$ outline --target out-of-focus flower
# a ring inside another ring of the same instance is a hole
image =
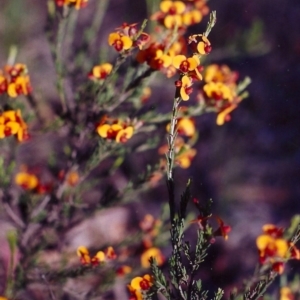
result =
[[[53,186],[52,182],[43,182],[39,179],[40,175],[38,170],[36,170],[33,168],[30,170],[27,166],[23,165],[22,164],[21,169],[18,173],[17,172],[14,179],[16,184],[21,187],[25,190],[40,194],[44,194],[49,192],[52,190]]]
[[[124,265],[120,267],[117,270],[117,275],[119,276],[123,276],[128,274],[132,272],[132,268],[130,266]]]
[[[154,236],[157,234],[157,227],[161,225],[161,221],[157,219],[156,219],[150,214],[146,214],[139,224],[140,228],[146,233],[151,233],[153,237]]]
[[[167,28],[169,29],[174,28],[176,25],[178,28],[182,26],[183,21],[182,19],[182,15],[185,11],[186,9],[186,5],[181,1],[173,1],[165,0],[160,3],[160,11],[151,16],[151,20],[156,20],[162,24]]]
[[[130,285],[127,286],[129,290],[130,294],[130,300],[143,300],[142,293],[148,291],[151,287],[153,285],[153,281],[152,277],[148,274],[147,274],[142,277],[139,277],[139,276],[132,279]]]
[[[194,10],[186,11],[182,16],[182,21],[185,26],[189,26],[200,23],[203,17],[202,13],[198,10],[196,9],[192,9]]]
[[[91,79],[95,81],[103,80],[111,73],[113,66],[109,63],[103,63],[105,64],[98,65],[93,67],[92,71],[88,74],[89,79]]]
[[[142,253],[141,258],[141,266],[144,268],[148,268],[150,267],[150,263],[149,260],[151,257],[155,258],[156,261],[158,266],[162,265],[164,263],[165,259],[160,249],[159,249],[155,247],[150,247],[152,248],[147,249]]]
[[[78,10],[86,6],[88,2],[88,0],[55,0],[57,5],[60,6],[67,6],[74,7]]]
[[[80,258],[80,262],[84,265],[88,265],[97,266],[101,263],[107,260],[107,259],[111,260],[116,258],[116,256],[112,247],[108,247],[106,251],[105,252],[101,251],[98,251],[94,256],[90,256],[89,250],[84,246],[79,246],[77,249],[77,254]],[[113,256],[112,254],[113,252]]]
[[[192,149],[189,145],[185,144],[184,147],[182,147],[179,153],[180,154],[175,155],[175,161],[180,167],[184,169],[189,168],[193,159],[196,155],[197,154],[197,150],[193,148]]]
[[[259,259],[261,264],[272,264],[272,269],[280,274],[284,271],[284,264],[287,259],[300,259],[299,250],[295,246],[295,245],[289,242],[283,238],[283,229],[279,228],[272,224],[268,224],[263,227],[263,234],[257,237],[256,242],[257,247],[259,251]]]
[[[133,43],[132,39],[128,36],[123,35],[118,32],[113,32],[115,33],[111,33],[108,38],[108,43],[109,45],[114,47],[116,51],[120,52],[126,50],[130,49],[132,47]]]
[[[141,50],[150,40],[150,35],[145,32],[139,32],[137,25],[138,23],[129,24],[125,23],[123,23],[120,27],[116,28],[116,33],[120,35],[122,37],[128,37],[122,42],[125,42],[126,46],[122,49],[121,50],[128,50],[130,48],[138,47]],[[130,47],[128,46],[131,43]],[[119,50],[115,49],[118,51],[121,51]],[[129,47],[128,49],[125,48]],[[128,39],[129,37],[130,41]]]
[[[10,110],[8,111],[0,112],[0,139],[3,138],[13,135],[16,137],[19,142],[21,142],[28,139],[29,137],[27,129],[27,124],[23,121],[20,110]]]
[[[19,95],[26,95],[30,94],[32,90],[29,77],[28,72],[26,65],[18,63],[14,65],[6,65],[4,68],[4,72],[0,71],[0,94],[7,93],[9,97],[14,98],[15,98]]]
[[[184,136],[188,137],[192,137],[195,135],[196,131],[195,122],[193,118],[189,117],[182,117],[184,118],[179,118],[177,122],[176,129],[178,134]],[[165,129],[169,132],[170,130],[170,122]]]
[[[238,95],[238,87],[236,83],[238,76],[238,74],[230,69],[228,66],[224,65],[219,66],[215,64],[207,67],[204,76],[204,80],[206,83],[203,87],[203,92],[198,93],[198,99],[206,106],[214,109],[217,114],[217,118],[216,121],[217,125],[222,125],[231,119],[230,113],[237,108],[239,103],[243,98],[243,96]]]
[[[90,257],[88,249],[84,246],[79,246],[77,249],[77,254],[80,258],[80,262],[84,265],[89,264],[91,261],[91,257]]]
[[[175,145],[174,149],[175,155],[175,163],[184,169],[189,168],[193,159],[196,155],[197,154],[197,150],[193,148],[188,144],[180,137],[177,137],[175,141]],[[164,155],[168,150],[168,145],[165,144],[159,148],[159,154]]]
[[[106,249],[105,254],[106,258],[110,260],[112,260],[116,259],[117,256],[113,248],[113,247],[110,246]]]
[[[146,103],[150,97],[152,92],[151,93],[151,89],[150,87],[147,87],[143,88],[143,89],[141,97],[141,101],[142,103]]]
[[[134,131],[134,127],[128,123],[120,120],[104,118],[97,127],[96,130],[101,137],[107,139],[116,141],[118,143],[124,143],[133,136]]]
[[[20,172],[16,174],[15,179],[15,183],[23,188],[23,189],[28,190],[32,190],[36,189],[39,183],[39,181],[36,175],[25,172]]]
[[[146,214],[143,219],[139,224],[139,225],[143,232],[143,236],[142,238],[143,244],[145,248],[151,248],[153,244],[153,240],[158,234],[160,229],[161,223],[161,221],[157,219],[156,219],[150,214]]]
[[[216,100],[225,100],[232,101],[235,95],[234,96],[234,91],[227,85],[221,82],[214,82],[212,81],[204,85],[203,89],[208,98],[212,98]]]
[[[280,290],[280,300],[294,300],[295,298],[290,288],[288,287],[282,287]]]
[[[79,175],[77,171],[70,171],[66,176],[66,181],[68,184],[68,185],[72,186],[76,186],[79,181]]]
[[[236,84],[238,77],[238,73],[234,71],[233,71],[226,65],[222,65],[212,64],[207,67],[205,71],[204,78],[205,82],[212,82],[210,81],[216,82],[220,82],[224,83],[228,85],[232,84]]]
[[[160,6],[160,11],[154,13],[150,18],[157,21],[158,23],[162,25],[168,29],[172,29],[176,27],[181,34],[183,34],[189,25],[190,26],[199,23],[202,19],[204,15],[208,14],[209,10],[204,1],[203,0],[201,4],[199,1],[174,1],[164,0],[166,1],[161,1]]]
[[[181,54],[181,55],[185,55],[187,52],[187,46],[186,39],[181,36],[176,41],[171,43],[170,47],[168,49],[168,53],[173,59],[174,57],[175,56]]]
[[[196,131],[195,122],[193,118],[187,117],[183,117],[185,118],[179,118],[177,124],[177,130],[178,134],[183,135],[188,137],[192,137],[195,135]]]

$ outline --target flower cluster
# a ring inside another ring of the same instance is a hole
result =
[[[131,24],[124,23],[121,27],[117,28],[115,32],[111,33],[108,38],[108,43],[109,45],[114,47],[116,51],[120,52],[128,50],[132,48],[138,47],[140,49],[149,41],[150,37],[147,33],[143,32],[138,32],[137,23]]]
[[[153,239],[158,235],[161,225],[161,221],[157,219],[155,219],[152,215],[148,214],[146,214],[140,223],[139,225],[143,232],[143,238],[142,238],[144,250],[141,256],[141,265],[143,268],[147,268],[151,267],[149,261],[150,257],[154,257],[156,259],[157,265],[161,265],[164,263],[165,259],[160,249],[156,247],[153,246]]]
[[[200,0],[202,1],[185,1],[187,2],[179,1],[175,1],[165,0],[160,3],[160,10],[152,15],[151,19],[156,21],[163,26],[168,29],[172,29],[176,26],[181,31],[185,30],[189,26],[199,23],[206,14],[210,11],[206,5],[206,1]]]
[[[144,299],[143,296],[150,289],[153,284],[153,280],[151,276],[148,274],[147,274],[142,277],[136,277],[132,279],[130,285],[128,285],[128,287],[130,294],[130,300],[140,300]]]
[[[27,129],[27,125],[22,118],[20,110],[7,110],[9,111],[0,112],[0,139],[14,135],[18,141],[21,142],[28,139],[29,137]]]
[[[280,300],[294,300],[296,299],[293,293],[289,287],[282,287],[280,290]]]
[[[124,143],[133,136],[134,130],[134,126],[132,125],[128,122],[122,121],[118,119],[110,119],[105,116],[100,122],[97,126],[96,130],[99,135],[104,139],[113,140],[118,143]]]
[[[19,95],[26,95],[30,94],[32,90],[29,77],[28,72],[26,65],[18,63],[12,66],[8,65],[4,67],[4,71],[0,70],[0,95],[5,93],[10,97],[15,98]]]
[[[292,243],[283,238],[283,229],[271,224],[267,224],[262,227],[263,234],[257,237],[256,242],[257,247],[259,252],[259,260],[261,264],[266,265],[270,264],[273,271],[282,274],[284,270],[284,264],[287,259],[300,259],[300,250]]]
[[[162,43],[152,42],[146,48],[139,51],[136,57],[136,60],[140,63],[145,63],[145,62],[154,70],[158,70],[165,74],[168,78],[173,76],[176,72],[176,70],[172,64],[172,55],[174,52],[172,53],[170,49],[166,52],[166,43]],[[177,53],[177,49],[175,53]]]
[[[32,168],[30,171],[27,166],[22,165],[20,169],[21,169],[15,176],[15,183],[19,186],[28,191],[34,192],[39,194],[43,194],[48,192],[52,190],[53,186],[52,182],[42,182],[39,178],[38,173],[40,173],[41,172],[37,169]]]
[[[108,260],[113,260],[117,257],[113,247],[109,247],[104,251],[98,251],[94,256],[90,256],[89,250],[84,246],[79,246],[77,249],[77,254],[80,258],[80,260],[81,264],[86,265],[98,266],[101,263]]]
[[[218,113],[216,123],[219,125],[223,125],[225,122],[230,120],[230,114],[238,105],[241,100],[242,100],[237,91],[238,87],[237,82],[238,76],[237,72],[232,71],[228,66],[224,65],[220,65],[212,64],[206,68],[204,76],[205,83],[203,87],[203,91],[198,96],[199,100],[208,107],[212,108]]]
[[[67,6],[74,7],[78,10],[86,6],[88,1],[89,0],[55,0],[56,4],[59,6]]]

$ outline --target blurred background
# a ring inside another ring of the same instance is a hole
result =
[[[206,268],[212,270],[212,277],[203,271],[204,276],[210,284],[228,289],[241,284],[244,275],[251,276],[258,257],[254,239],[261,233],[262,224],[273,223],[280,226],[287,227],[292,216],[300,211],[300,107],[299,103],[300,85],[300,35],[299,31],[300,5],[299,0],[271,0],[259,1],[237,0],[212,0],[207,3],[211,10],[217,10],[217,23],[210,35],[210,39],[213,49],[208,59],[212,63],[225,64],[239,73],[240,79],[248,76],[253,80],[248,89],[250,97],[244,100],[232,114],[231,121],[220,127],[215,124],[215,114],[207,114],[197,119],[197,127],[199,131],[198,153],[191,167],[186,170],[176,170],[175,175],[182,184],[177,186],[180,194],[187,178],[191,177],[193,181],[192,193],[201,200],[213,199],[213,211],[233,228],[227,242],[220,241],[213,246]],[[39,99],[45,103],[45,114],[52,115],[51,102],[55,102],[57,98],[54,81],[54,69],[45,33],[47,10],[46,1],[26,0],[2,0],[0,15],[0,67],[5,65],[11,44],[18,47],[18,62],[25,63],[28,67],[34,91]],[[124,22],[130,23],[139,22],[147,16],[147,6],[144,0],[110,0],[95,47],[106,47],[107,37],[110,32]],[[162,202],[167,198],[166,189],[163,183],[157,189],[148,193],[138,205],[130,207],[138,217],[148,211],[158,212]],[[144,154],[138,159],[128,158],[121,170],[126,178],[130,178],[141,166],[144,162],[151,162],[151,158]],[[170,108],[173,90],[173,79],[167,81],[169,86],[163,91],[153,91],[153,102],[164,101],[163,111]],[[89,24],[97,0],[90,0],[88,7],[80,11],[78,32],[80,36],[80,27]],[[192,34],[203,32],[208,17],[198,26],[190,28]],[[153,80],[153,90],[161,82]],[[299,267],[299,262],[293,262],[293,268]]]

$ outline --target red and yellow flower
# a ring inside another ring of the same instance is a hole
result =
[[[207,67],[205,71],[204,78],[205,82],[212,82],[210,81],[216,82],[220,82],[224,83],[228,85],[232,85],[230,84],[236,85],[236,84],[238,77],[238,73],[234,71],[233,71],[226,65],[222,65],[212,64]]]
[[[142,277],[139,276],[132,279],[130,285],[127,286],[129,290],[130,294],[130,300],[142,300],[143,298],[142,294],[149,290],[153,284],[153,280],[152,277],[148,274],[147,274]]]
[[[149,260],[151,257],[155,258],[156,262],[158,266],[162,265],[164,263],[165,259],[160,249],[156,247],[149,247],[151,248],[147,249],[142,253],[141,258],[141,266],[144,268],[148,268],[150,267],[150,263]]]
[[[291,289],[288,287],[282,287],[280,290],[280,300],[295,300],[295,298],[294,294],[293,294]]]
[[[202,79],[202,75],[199,72],[198,68],[200,65],[200,61],[197,55],[187,58],[186,56],[182,55],[176,55],[173,59],[173,63],[172,61],[173,66],[181,72],[181,73],[189,75],[189,74],[194,73],[196,74],[195,79],[201,80]]]
[[[89,79],[91,79],[95,81],[99,81],[103,80],[111,73],[113,66],[109,63],[105,63],[103,64],[94,66],[92,70],[88,75]]]
[[[20,143],[21,142],[28,139],[29,137],[27,129],[27,125],[22,118],[20,110],[7,110],[9,111],[0,112],[0,139],[14,135],[17,139]]]
[[[17,173],[15,177],[15,183],[21,187],[26,190],[33,190],[37,188],[39,184],[39,181],[36,175],[34,174],[29,173],[25,171],[24,171]]]
[[[88,0],[55,0],[57,5],[60,6],[67,6],[74,7],[78,10],[86,6],[88,2]]]
[[[289,259],[300,259],[300,252],[298,248],[293,244],[283,238],[283,229],[279,228],[272,224],[268,224],[263,226],[263,234],[257,237],[256,242],[257,247],[259,252],[259,259],[261,264],[270,264],[273,270],[279,274],[283,273],[284,269],[284,263]]]
[[[106,249],[106,251],[98,251],[94,256],[90,256],[89,250],[84,246],[79,246],[77,249],[77,254],[80,258],[80,260],[81,264],[86,265],[98,266],[99,264],[104,262],[107,260],[112,260],[116,258],[116,255],[113,248],[111,246]]]
[[[175,84],[178,89],[179,87],[179,93],[181,98],[185,101],[189,100],[189,96],[192,92],[193,91],[192,86],[192,81],[190,77],[185,75],[183,76],[182,76],[181,80],[176,81]]]
[[[193,35],[189,36],[188,41],[193,50],[201,55],[206,55],[210,53],[212,49],[211,43],[210,42],[206,36],[201,34],[195,34],[197,35]]]
[[[104,139],[113,140],[118,143],[124,143],[128,141],[133,135],[134,131],[134,127],[130,123],[126,122],[116,119],[109,119],[105,117],[104,117],[99,124],[96,129],[97,133]]]
[[[165,47],[163,44],[155,43],[151,43],[147,48],[140,51],[138,53],[136,58],[139,63],[143,63],[146,62],[152,69],[161,71],[161,72],[165,74],[168,78],[172,76],[176,73],[176,69],[173,67],[172,62],[172,56],[167,53],[165,53],[164,48]]]
[[[160,3],[160,11],[155,13],[151,17],[152,20],[156,20],[162,24],[167,28],[170,29],[175,27],[179,28],[181,27],[183,23],[182,16],[186,9],[186,4],[181,1],[173,1],[165,0]]]
[[[198,95],[198,99],[205,105],[209,107],[213,108],[218,115],[216,121],[217,125],[222,125],[231,119],[230,114],[234,109],[236,109],[239,103],[243,98],[244,96],[238,95],[238,87],[236,83],[238,78],[238,74],[232,71],[228,66],[224,65],[219,66],[214,64],[207,67],[205,71],[204,78],[205,84],[203,87],[203,94],[201,91]]]
[[[25,190],[40,194],[44,194],[47,193],[52,190],[53,186],[53,181],[43,182],[40,179],[40,171],[37,169],[33,168],[29,169],[26,165],[22,165],[19,172],[16,173],[14,180],[16,184]]]
[[[14,98],[15,98],[19,95],[26,95],[30,94],[32,90],[30,82],[30,79],[28,75],[28,71],[26,65],[18,63],[14,65],[8,65],[4,67],[4,72],[0,71],[0,94],[7,93],[9,97]]]
[[[122,34],[118,32],[113,32],[115,33],[111,33],[108,38],[108,43],[109,45],[114,47],[116,51],[120,52],[131,48],[133,44],[133,40],[128,36]]]

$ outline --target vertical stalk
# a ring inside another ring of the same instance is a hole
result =
[[[64,6],[63,14],[62,18],[59,21],[58,30],[55,49],[55,65],[57,76],[57,88],[59,96],[61,101],[63,113],[66,113],[68,108],[67,109],[66,95],[65,97],[64,83],[63,66],[62,57],[63,57],[62,53],[63,43],[66,31],[69,12],[69,8],[65,7]]]

